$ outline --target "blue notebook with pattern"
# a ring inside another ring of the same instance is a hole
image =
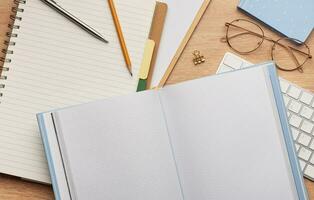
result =
[[[294,38],[299,40],[303,42],[308,38],[312,31],[314,27],[314,0],[240,0],[238,8],[248,14],[256,18],[274,29],[287,37]]]

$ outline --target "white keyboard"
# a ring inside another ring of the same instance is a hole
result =
[[[290,125],[293,138],[295,143],[295,147],[298,155],[301,169],[305,177],[313,181],[314,181],[314,94],[282,78],[279,78],[281,86],[281,89],[286,107]],[[226,53],[222,61],[219,66],[217,73],[227,72],[248,67],[253,64],[231,53]]]

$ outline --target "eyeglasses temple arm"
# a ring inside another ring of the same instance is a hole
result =
[[[226,23],[226,26],[231,26],[247,31],[248,33],[252,33],[250,34],[255,35],[262,38],[266,37],[262,35],[247,29],[236,25],[230,23]],[[229,37],[232,38],[238,35],[238,34],[234,36]],[[241,35],[244,33],[239,34]]]
[[[291,52],[292,51],[295,51],[304,55],[308,56],[308,58],[312,58],[312,55],[310,54],[297,49],[290,46],[287,46],[280,43],[276,41],[272,40],[272,41],[280,46],[285,48],[289,48]]]
[[[297,49],[294,48],[290,46],[288,46],[290,49],[298,52],[302,54],[306,55],[310,58],[312,58],[312,55],[308,53],[306,53]]]
[[[272,42],[276,43],[281,46],[285,46],[272,39],[257,33],[244,28],[230,23],[226,23],[226,26],[232,26],[246,31],[249,33],[240,33],[229,37],[229,39],[231,39],[238,36],[245,34],[251,33],[251,34],[265,39]],[[308,56],[309,58],[313,57],[308,53],[304,53],[306,52],[301,51],[290,46],[287,46],[291,49],[298,52]]]

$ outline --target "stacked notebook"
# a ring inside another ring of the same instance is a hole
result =
[[[49,183],[50,179],[47,163],[36,119],[36,113],[57,108],[86,102],[98,99],[135,92],[138,80],[138,73],[142,60],[145,43],[149,35],[156,3],[152,0],[115,0],[118,13],[132,62],[134,78],[130,77],[127,71],[114,25],[107,1],[101,0],[94,0],[92,4],[89,0],[57,0],[63,7],[98,31],[109,40],[109,44],[102,43],[87,33],[39,0],[20,1],[14,24],[10,25],[13,29],[2,74],[1,86],[0,125],[0,172],[42,182]]]
[[[49,163],[56,199],[90,199],[91,193],[94,200],[110,199],[119,200],[207,200],[246,199],[263,200],[267,199],[306,200],[307,196],[292,140],[274,63],[267,63],[248,69],[204,78],[155,90],[117,97],[44,113],[37,115]]]

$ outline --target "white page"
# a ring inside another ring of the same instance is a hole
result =
[[[168,5],[168,9],[163,31],[154,70],[153,75],[152,82],[152,86],[157,86],[169,66],[171,61],[175,55],[175,54],[186,34],[193,22],[196,16],[204,1],[205,0],[162,0]]]
[[[150,28],[155,6],[154,0],[130,0],[126,1],[120,0],[115,1],[132,61],[134,78],[131,78],[126,68],[120,46],[107,1],[103,0],[74,0],[58,0],[59,4],[101,33],[110,43],[105,44],[87,33],[76,25],[39,0],[29,0],[19,6],[25,12],[17,14],[23,21],[16,21],[14,25],[19,25],[20,29],[14,31],[19,37],[11,39],[17,44],[8,48],[14,51],[14,55],[8,55],[6,59],[12,59],[12,63],[8,63],[4,66],[11,69],[4,73],[9,79],[2,81],[6,86],[0,91],[5,95],[1,98],[0,113],[0,172],[43,182],[50,182],[49,174],[40,136],[38,130],[35,114],[41,112],[57,108],[121,94],[126,94],[136,90],[138,72],[142,59],[143,52]]]
[[[163,115],[158,95],[156,91],[151,91],[138,94],[87,104],[58,111],[54,113],[58,136],[72,197],[74,199],[90,199],[91,195],[93,200],[101,200],[105,199],[120,200],[128,199],[133,200],[183,200],[172,152],[169,141],[169,137]]]
[[[253,68],[231,73],[215,76],[164,88],[161,92],[162,102],[173,147],[185,200],[206,200],[210,199],[219,200],[232,199],[236,200],[251,199],[258,200],[273,199],[283,199],[287,200],[298,199],[290,166],[282,132],[279,123],[278,113],[274,111],[274,99],[268,88],[264,73],[262,68]]]

